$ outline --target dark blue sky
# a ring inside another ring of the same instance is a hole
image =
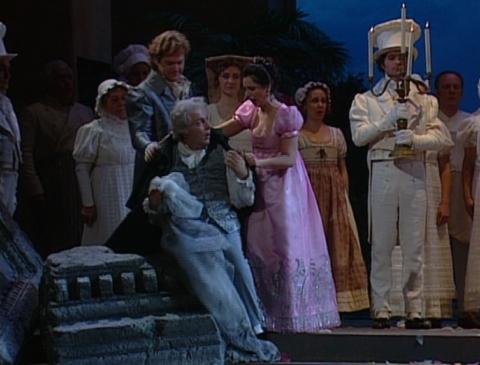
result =
[[[434,74],[446,69],[453,69],[463,73],[465,80],[465,93],[462,105],[464,110],[471,112],[477,109],[480,105],[477,93],[477,82],[480,76],[480,0],[412,0],[406,2],[408,10],[408,17],[413,17],[423,28],[427,20],[431,23],[432,45],[432,67]],[[343,43],[349,53],[350,61],[346,70],[353,73],[367,73],[367,32],[371,26],[388,20],[400,17],[400,7],[403,1],[393,0],[337,0],[333,1],[321,0],[297,0],[298,7],[308,15],[307,19],[315,24],[334,40]],[[425,71],[424,42],[423,37],[417,42],[416,47],[420,50],[420,55],[414,65],[414,72],[423,75]]]

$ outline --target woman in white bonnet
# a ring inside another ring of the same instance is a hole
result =
[[[146,78],[150,71],[150,61],[148,49],[144,45],[138,44],[132,44],[122,50],[115,56],[113,64],[114,70],[119,76],[121,80],[126,82],[132,86],[136,86],[142,82]]]
[[[103,244],[109,237],[127,214],[128,210],[125,205],[132,189],[134,160],[135,153],[131,143],[127,120],[126,103],[127,92],[129,87],[126,83],[112,79],[104,80],[99,86],[95,110],[99,118],[85,125],[78,130],[75,141],[73,156],[76,162],[76,172],[81,194],[82,204],[81,214],[85,224],[82,237],[82,245]]]

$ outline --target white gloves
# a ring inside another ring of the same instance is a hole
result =
[[[399,130],[394,133],[395,137],[395,143],[398,145],[405,145],[412,146],[414,142],[414,139],[415,135],[413,131],[409,129],[405,129],[403,130]]]
[[[389,131],[397,129],[397,123],[396,125],[398,119],[410,119],[410,113],[406,104],[407,103],[396,103],[396,105],[386,114],[384,118],[374,124],[382,131]]]
[[[144,154],[144,158],[146,162],[150,162],[155,156],[158,152],[160,148],[160,144],[156,142],[151,142],[146,146]]]

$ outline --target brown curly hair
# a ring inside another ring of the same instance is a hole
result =
[[[190,43],[184,34],[174,30],[168,30],[158,35],[153,39],[148,48],[151,60],[159,60],[165,56],[173,54],[179,50],[183,50],[186,56],[190,51]],[[151,62],[152,69],[157,69],[155,62]]]

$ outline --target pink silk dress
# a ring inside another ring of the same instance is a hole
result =
[[[254,207],[247,224],[247,254],[253,270],[259,295],[263,303],[266,314],[266,330],[276,332],[302,332],[315,333],[322,329],[338,326],[340,322],[337,307],[335,289],[321,216],[301,155],[297,153],[295,164],[291,168],[281,169],[257,168],[257,194]],[[256,130],[258,108],[250,101],[246,101],[236,111],[235,118],[243,127],[252,130],[253,153],[259,159],[273,157],[280,154],[281,139],[296,137],[304,121],[297,108],[282,104],[277,111],[272,130],[260,136]]]

